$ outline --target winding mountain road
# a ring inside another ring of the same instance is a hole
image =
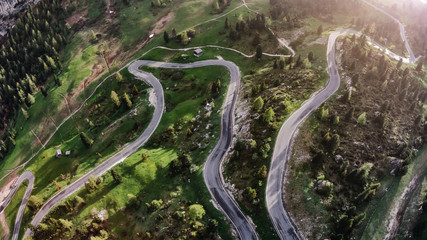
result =
[[[214,200],[220,208],[230,220],[236,228],[241,239],[258,239],[256,232],[246,217],[241,211],[235,202],[223,187],[223,178],[220,170],[222,161],[231,144],[233,131],[234,117],[234,108],[237,97],[240,80],[240,70],[234,63],[222,60],[208,60],[185,64],[156,62],[154,61],[138,60],[129,65],[129,72],[146,82],[154,88],[153,94],[155,94],[156,100],[152,103],[155,108],[153,116],[148,126],[140,137],[110,158],[102,163],[68,186],[48,200],[37,213],[30,224],[36,227],[50,211],[55,206],[85,185],[91,175],[97,176],[101,175],[140,148],[151,136],[157,127],[162,117],[164,110],[164,92],[159,80],[149,73],[138,70],[140,66],[145,66],[165,68],[176,68],[180,69],[189,68],[196,68],[206,66],[222,66],[227,68],[230,73],[230,82],[223,107],[223,113],[221,123],[221,135],[217,144],[209,156],[205,164],[203,174],[205,182]],[[33,187],[34,177],[31,172],[26,171],[19,179],[11,193],[6,200],[1,206],[0,210],[3,210],[9,203],[22,181],[26,179],[31,179],[19,211],[15,230],[19,231],[20,223],[27,199],[31,193]],[[33,234],[31,230],[27,229],[24,237]]]
[[[283,183],[287,160],[290,155],[292,141],[296,131],[302,122],[315,110],[324,102],[337,91],[340,85],[340,77],[335,62],[335,45],[336,39],[341,35],[355,32],[351,30],[340,30],[332,33],[329,37],[327,52],[328,67],[327,70],[330,76],[329,81],[325,88],[315,94],[302,104],[300,108],[293,113],[283,124],[278,134],[275,145],[269,172],[266,189],[266,203],[270,218],[277,232],[281,239],[302,239],[284,207],[283,200]]]
[[[238,67],[232,62],[221,60],[209,60],[185,64],[156,62],[152,61],[138,60],[126,65],[131,73],[154,87],[155,100],[152,104],[155,108],[154,113],[149,125],[140,137],[110,158],[58,193],[46,202],[30,223],[36,227],[53,207],[82,187],[91,175],[100,176],[137,150],[148,140],[158,126],[164,111],[164,98],[163,89],[159,81],[151,74],[139,70],[139,66],[146,66],[168,68],[194,68],[213,65],[226,67],[230,73],[230,83],[222,110],[221,129],[220,139],[206,161],[203,171],[204,180],[213,199],[217,205],[225,214],[235,227],[241,239],[258,239],[257,234],[247,218],[241,211],[237,204],[224,188],[224,183],[221,171],[222,161],[232,142],[234,118],[234,107],[236,102],[240,80],[240,72]],[[287,213],[283,204],[283,183],[286,161],[290,153],[292,140],[298,127],[312,112],[338,90],[340,82],[340,78],[335,62],[335,42],[338,37],[344,34],[361,34],[352,30],[340,30],[332,33],[329,38],[327,51],[328,71],[330,78],[326,87],[312,96],[295,112],[290,116],[280,129],[274,151],[267,182],[266,195],[267,208],[274,226],[282,239],[297,239],[301,238]],[[33,188],[34,180],[32,173],[27,171],[22,174],[6,199],[0,206],[0,213],[8,205],[22,183],[28,179],[29,184],[19,209],[14,229],[13,239],[17,239],[20,225],[27,201]],[[364,0],[363,1],[391,17],[399,24],[401,35],[409,54],[409,58],[401,58],[408,62],[413,63],[420,59],[415,57],[406,38],[403,24],[391,15]],[[372,40],[371,42],[374,46],[383,50],[392,57],[397,59],[401,57],[383,48]],[[234,49],[210,45],[202,47],[210,47],[221,48],[237,52],[246,57],[253,57],[253,55],[247,55]],[[81,108],[81,107],[61,123],[56,130],[71,116]],[[24,236],[31,235],[31,231],[27,229]],[[268,56],[284,56],[273,54],[263,53]],[[97,87],[103,84],[104,80]],[[193,48],[179,50],[188,50]]]

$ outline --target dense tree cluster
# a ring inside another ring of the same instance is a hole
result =
[[[196,31],[193,29],[189,29],[185,31],[179,32],[181,33],[176,33],[176,31],[174,27],[170,35],[166,30],[164,33],[163,37],[165,42],[167,43],[171,40],[175,40],[176,42],[180,43],[185,46],[189,44],[191,41],[196,35]]]
[[[228,32],[228,38],[233,41],[240,40],[244,36],[248,37],[247,35],[251,36],[253,33],[254,35],[251,42],[253,46],[257,46],[261,43],[260,32],[267,32],[271,34],[268,29],[266,22],[266,18],[264,14],[258,14],[252,18],[248,18],[244,19],[240,17],[235,23],[231,23],[226,17],[224,25],[224,31],[219,33],[222,34]]]
[[[26,12],[19,17],[14,28],[10,30],[0,49],[0,128],[3,129],[5,124],[11,120],[20,110],[25,118],[31,117],[26,109],[36,101],[32,95],[37,91],[38,86],[46,97],[47,93],[47,81],[62,68],[59,59],[59,53],[63,48],[66,43],[65,37],[67,33],[64,20],[64,11],[59,0],[44,0],[34,7],[29,7]],[[59,79],[54,76],[56,84],[60,85]],[[6,138],[6,142],[13,142]]]

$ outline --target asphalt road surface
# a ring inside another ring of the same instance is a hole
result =
[[[6,207],[7,207],[18,190],[19,186],[25,181],[28,180],[28,184],[24,195],[20,205],[19,210],[18,210],[13,233],[12,240],[16,240],[17,239],[19,234],[19,230],[24,212],[28,199],[30,196],[33,189],[34,181],[34,175],[29,171],[25,171],[18,179],[12,187],[11,191],[7,197],[0,206],[0,213],[3,212]]]

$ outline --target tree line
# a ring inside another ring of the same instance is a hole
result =
[[[34,7],[28,7],[26,12],[20,15],[13,29],[9,30],[7,37],[4,41],[0,50],[0,118],[1,120],[0,129],[4,129],[6,125],[14,125],[9,123],[20,111],[26,119],[30,117],[27,109],[36,101],[33,96],[39,89],[46,98],[48,91],[48,83],[51,79],[58,85],[62,85],[56,74],[62,70],[59,53],[65,47],[68,31],[64,22],[65,11],[58,0],[44,0]],[[6,141],[6,145],[14,145],[14,135],[10,126],[2,141]],[[2,153],[5,154],[6,148],[2,148]]]

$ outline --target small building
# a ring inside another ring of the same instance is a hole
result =
[[[59,148],[58,151],[57,149],[55,155],[58,159],[59,158],[62,156],[62,152]]]
[[[66,151],[65,154],[65,156],[69,156],[71,153],[71,151]]]
[[[194,56],[199,57],[203,55],[203,53],[202,49],[198,48],[194,50]]]

